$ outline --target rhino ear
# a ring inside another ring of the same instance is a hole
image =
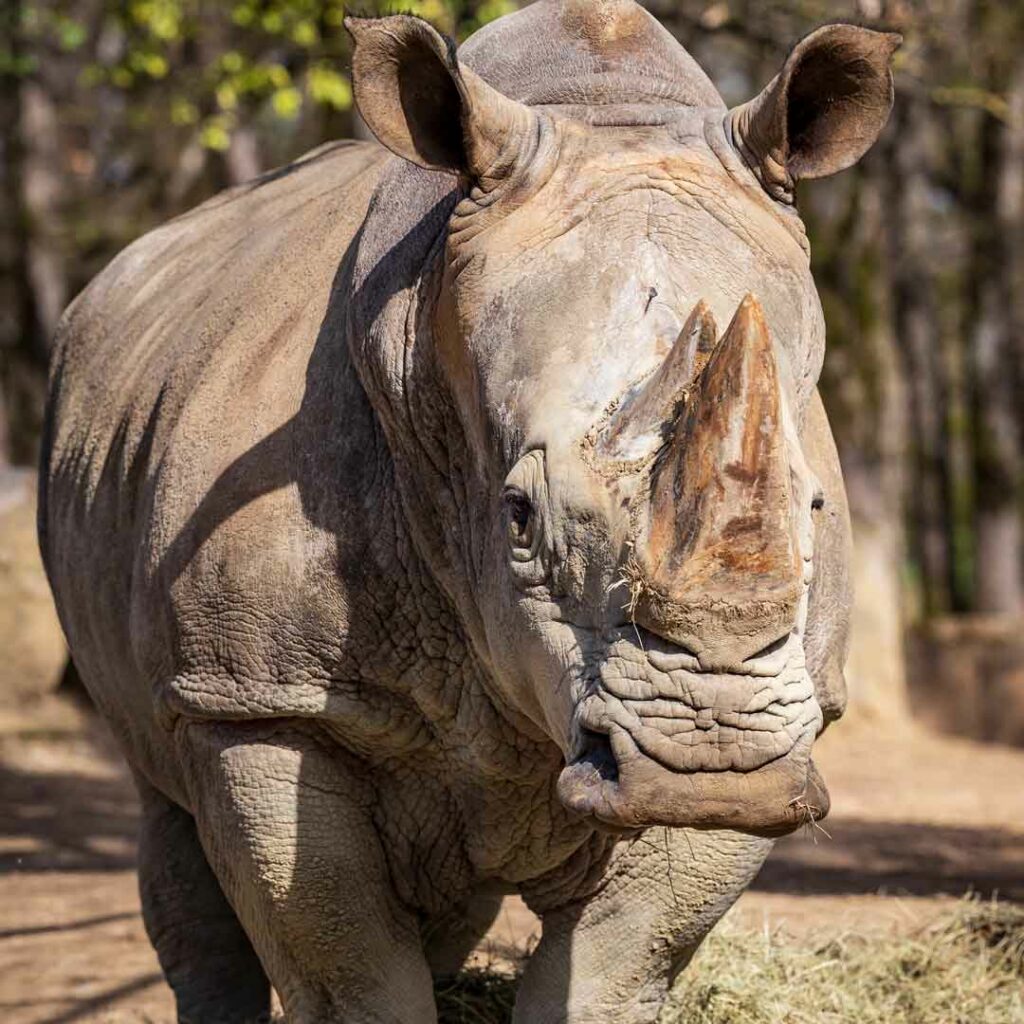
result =
[[[344,23],[354,40],[353,73],[355,99],[360,114],[377,139],[392,152],[425,168],[462,174],[475,179],[496,178],[506,172],[525,141],[531,137],[536,115],[527,107],[502,95],[457,60],[453,41],[416,16],[400,15],[378,18],[347,17]]]
[[[887,122],[893,104],[892,55],[902,42],[901,36],[838,23],[820,28],[803,39],[791,52],[778,76],[754,99],[730,111],[729,120],[734,143],[773,198],[792,203],[794,184],[798,179],[824,177],[850,167],[870,148]]]

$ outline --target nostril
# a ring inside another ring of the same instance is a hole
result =
[[[581,747],[579,756],[575,760],[575,764],[588,764],[603,781],[617,781],[619,775],[618,766],[611,748],[610,736],[584,728],[581,733]]]
[[[769,657],[774,654],[782,650],[788,642],[791,635],[791,630],[786,633],[750,657],[745,660],[750,662]]]

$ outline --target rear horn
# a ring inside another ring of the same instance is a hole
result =
[[[707,363],[717,343],[717,326],[708,306],[702,299],[690,314],[671,350],[661,365],[642,387],[627,397],[611,417],[601,434],[597,447],[603,456],[618,460],[632,460],[648,454],[661,438],[662,428],[675,419],[681,402],[685,402],[697,376]]]

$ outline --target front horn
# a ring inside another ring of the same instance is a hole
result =
[[[730,661],[747,657],[771,644],[795,624],[802,590],[802,569],[778,366],[761,304],[748,294],[691,389],[673,427],[671,436],[652,467],[646,519],[636,543],[635,554],[643,587],[637,618],[649,628],[695,651],[719,645]]]

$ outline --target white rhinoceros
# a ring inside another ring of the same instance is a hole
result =
[[[139,869],[145,920],[184,1021],[241,1022],[265,1013],[273,985],[291,1022],[433,1022],[432,977],[460,964],[506,893],[519,892],[543,920],[543,937],[523,976],[514,1018],[523,1024],[653,1022],[673,977],[762,864],[774,837],[827,810],[827,796],[808,755],[815,736],[843,709],[848,531],[840,469],[816,388],[825,335],[793,184],[848,167],[874,140],[891,110],[894,36],[833,24],[802,40],[761,95],[731,111],[688,54],[636,3],[543,0],[480,31],[460,49],[413,16],[353,20],[355,100],[380,144],[337,143],[218,197],[130,245],[67,310],[57,339],[41,487],[41,542],[64,628],[80,672],[133,769],[145,809]]]

